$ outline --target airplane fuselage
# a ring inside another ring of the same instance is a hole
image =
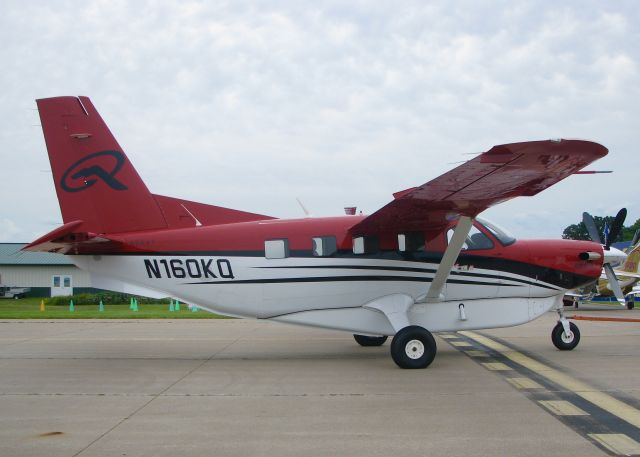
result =
[[[409,322],[437,331],[517,325],[534,319],[555,305],[565,290],[590,280],[599,267],[578,258],[578,252],[598,250],[599,244],[588,242],[513,241],[506,247],[480,223],[476,221],[476,228],[486,239],[483,249],[467,249],[461,253],[447,280],[442,299],[435,303],[419,303],[435,275],[447,243],[446,233],[449,227],[421,234],[424,244],[409,250],[399,251],[398,233],[380,233],[376,236],[377,246],[366,253],[354,253],[354,237],[349,231],[359,216],[256,221],[233,224],[121,235],[117,237],[122,252],[87,255],[74,255],[70,258],[80,267],[93,273],[97,278],[106,277],[189,302],[211,311],[227,315],[275,320],[363,333],[392,335],[395,331],[383,314],[366,305],[383,297],[402,296],[414,303],[409,310]],[[287,244],[281,258],[269,258],[268,243],[275,240]],[[320,239],[335,239],[335,251],[319,252],[313,241]],[[464,305],[464,319],[460,318],[460,304]],[[206,251],[198,247],[211,246]]]

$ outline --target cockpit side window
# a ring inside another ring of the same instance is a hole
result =
[[[517,239],[514,237],[504,229],[499,226],[484,219],[479,218],[475,220],[491,233],[503,246],[507,246],[513,244]]]
[[[462,250],[477,250],[490,249],[494,248],[494,244],[491,239],[476,227],[473,225],[463,245]],[[450,228],[447,233],[447,241],[450,242],[454,232],[454,228]]]

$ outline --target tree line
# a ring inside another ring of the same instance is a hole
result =
[[[584,222],[578,222],[580,223],[570,225],[564,229],[562,236],[563,239],[586,240],[591,240]],[[623,227],[617,239],[616,239],[611,242],[628,241],[632,240],[636,230],[640,229],[640,219],[637,219],[633,225]],[[604,230],[605,224],[610,227],[614,220],[614,216],[607,216],[603,217],[599,216],[594,216],[593,218],[600,234],[602,240],[604,243]]]

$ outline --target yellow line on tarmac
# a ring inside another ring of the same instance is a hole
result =
[[[624,434],[588,434],[588,436],[595,440],[614,453],[620,455],[635,455],[640,453],[640,444],[631,438]]]
[[[574,378],[548,366],[491,339],[470,331],[460,331],[461,334],[476,341],[481,344],[490,348],[500,353],[514,362],[537,373],[545,378],[574,393],[598,407],[616,416],[634,426],[640,428],[640,410],[633,407]]]
[[[529,378],[525,377],[511,377],[505,379],[515,387],[522,390],[529,389],[541,389],[543,388],[540,384]]]
[[[464,341],[453,341],[449,343],[456,347],[471,347],[471,343]]]
[[[584,416],[589,414],[568,401],[562,400],[542,400],[538,402],[550,411],[556,415],[563,416]]]
[[[489,357],[489,354],[486,352],[478,350],[464,350],[463,352],[467,355],[471,357]]]
[[[480,363],[487,369],[493,371],[507,371],[512,370],[512,368],[503,363],[499,362],[488,362],[486,363]]]

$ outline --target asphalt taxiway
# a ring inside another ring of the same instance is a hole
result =
[[[577,321],[583,337],[576,351],[560,352],[553,347],[549,335],[557,317],[552,312],[525,326],[497,330],[440,334],[436,339],[440,350],[433,364],[426,370],[401,370],[390,360],[389,347],[361,348],[348,334],[251,320],[0,321],[0,456],[297,456],[356,455],[577,456],[640,454],[640,323]],[[640,310],[580,310],[579,315],[640,316]]]

